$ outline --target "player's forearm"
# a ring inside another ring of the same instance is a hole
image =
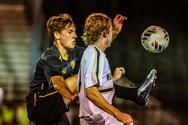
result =
[[[112,32],[112,42],[118,35],[119,33],[120,32],[115,29],[113,29]]]
[[[56,77],[52,77],[52,79],[51,79],[55,90],[59,92],[62,96],[67,98],[71,100],[72,100],[72,99],[74,95],[70,90],[64,81],[63,77],[59,76],[54,76]]]
[[[97,87],[93,86],[95,87],[90,87],[86,89],[86,94],[87,98],[100,108],[106,112],[116,117],[120,112],[120,111],[106,101],[98,90]]]
[[[75,75],[64,80],[66,84],[70,90],[73,94],[77,94],[77,84],[78,78],[78,74]]]

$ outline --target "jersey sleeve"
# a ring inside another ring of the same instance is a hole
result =
[[[50,80],[53,76],[62,75],[61,72],[60,67],[58,67],[59,65],[58,64],[59,60],[54,57],[49,57],[45,60],[44,61],[44,74],[48,82],[50,82]]]
[[[85,64],[81,66],[84,66],[84,79],[85,81],[84,80],[85,86],[86,88],[96,85],[100,86],[100,84],[102,80],[102,75],[104,63],[104,60],[102,56],[102,53],[98,51],[98,50],[94,48],[92,53],[87,55],[89,56],[84,59],[85,60]]]

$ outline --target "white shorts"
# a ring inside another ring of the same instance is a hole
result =
[[[113,116],[105,112],[94,116],[93,118],[93,116],[89,116],[89,115],[85,117],[81,117],[80,120],[80,125],[124,125],[123,123],[119,121]]]

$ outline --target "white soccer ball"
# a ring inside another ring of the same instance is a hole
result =
[[[159,53],[163,51],[168,47],[169,41],[169,35],[167,31],[161,27],[160,26],[152,25],[154,26],[150,26],[144,30],[143,34],[142,32],[141,41],[142,45],[146,51],[147,50],[148,52],[155,53]]]

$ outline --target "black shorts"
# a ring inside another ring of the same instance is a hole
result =
[[[56,91],[52,88],[49,88],[49,89],[40,93],[36,93],[28,94],[26,98],[27,107],[27,111],[29,120],[34,122],[35,124],[36,125],[50,125],[57,122],[61,121],[61,115],[66,112],[68,111],[68,109],[65,104],[61,95]]]

